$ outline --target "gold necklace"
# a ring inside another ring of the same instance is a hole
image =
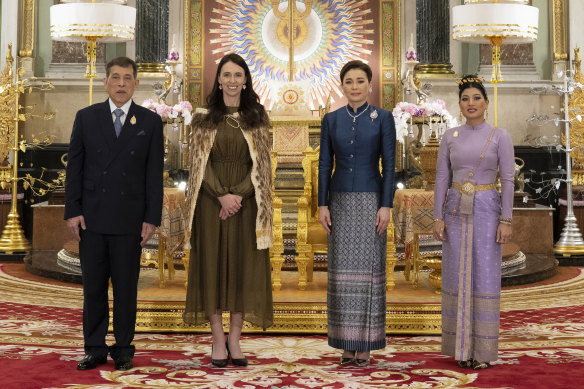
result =
[[[233,128],[240,129],[240,130],[242,129],[240,124],[235,115],[231,114],[227,114],[226,116],[225,114],[226,119],[226,123]],[[236,125],[234,125],[231,121],[235,122]]]

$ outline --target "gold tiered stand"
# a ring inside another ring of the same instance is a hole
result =
[[[19,97],[22,87],[19,81],[19,74],[18,70],[14,75],[12,68],[14,60],[11,53],[12,45],[9,43],[6,61],[6,65],[1,77],[1,81],[0,103],[8,107],[8,109],[3,109],[0,114],[2,123],[8,123],[7,129],[2,131],[0,142],[9,145],[11,140],[13,144],[12,148],[13,156],[12,165],[7,167],[3,172],[2,177],[3,187],[6,182],[10,182],[12,195],[11,202],[11,208],[7,218],[7,222],[0,239],[0,251],[10,254],[17,252],[28,252],[31,247],[20,225],[19,216],[17,209],[18,158],[19,142],[18,123],[22,118],[19,114]],[[14,109],[9,109],[11,103]],[[12,173],[10,176],[10,169],[12,169]]]
[[[420,141],[423,133],[423,126],[433,123],[438,123],[444,119],[439,116],[434,117],[412,117],[411,122],[418,127],[418,131],[416,139],[410,143],[408,151],[411,163],[419,170],[426,184],[424,188],[428,191],[433,191],[436,180],[436,164],[440,143],[437,138],[435,130],[431,128],[429,137],[425,145]]]

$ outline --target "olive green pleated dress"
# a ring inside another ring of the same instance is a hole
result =
[[[270,263],[268,249],[260,250],[256,249],[256,219],[257,209],[251,177],[252,162],[246,141],[240,129],[231,127],[225,120],[218,127],[216,138],[210,154],[196,206],[191,235],[191,250],[184,321],[190,324],[198,325],[209,321],[210,315],[215,313],[217,309],[242,313],[244,320],[264,329],[272,325],[273,317]],[[229,193],[237,194],[243,197],[242,206],[238,212],[224,221],[219,218],[221,206],[218,197]],[[238,109],[229,107],[229,113],[234,112]]]

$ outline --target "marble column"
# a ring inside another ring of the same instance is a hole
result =
[[[140,0],[136,2],[136,32],[135,36],[136,52],[136,61],[140,72],[157,73],[164,72],[164,64],[167,58],[168,50],[169,7],[169,0]]]
[[[420,77],[446,77],[454,75],[450,61],[450,15],[449,0],[416,0],[416,43],[419,63],[416,67],[416,71]]]

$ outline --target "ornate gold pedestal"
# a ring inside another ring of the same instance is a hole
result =
[[[411,142],[408,152],[411,163],[421,172],[425,185],[425,190],[433,191],[436,179],[436,163],[440,144],[436,136],[436,133],[434,129],[431,130],[429,138],[424,145],[421,141],[423,130],[423,126],[432,123],[437,123],[441,121],[442,117],[412,117],[412,124],[415,124],[418,128],[416,139]]]

